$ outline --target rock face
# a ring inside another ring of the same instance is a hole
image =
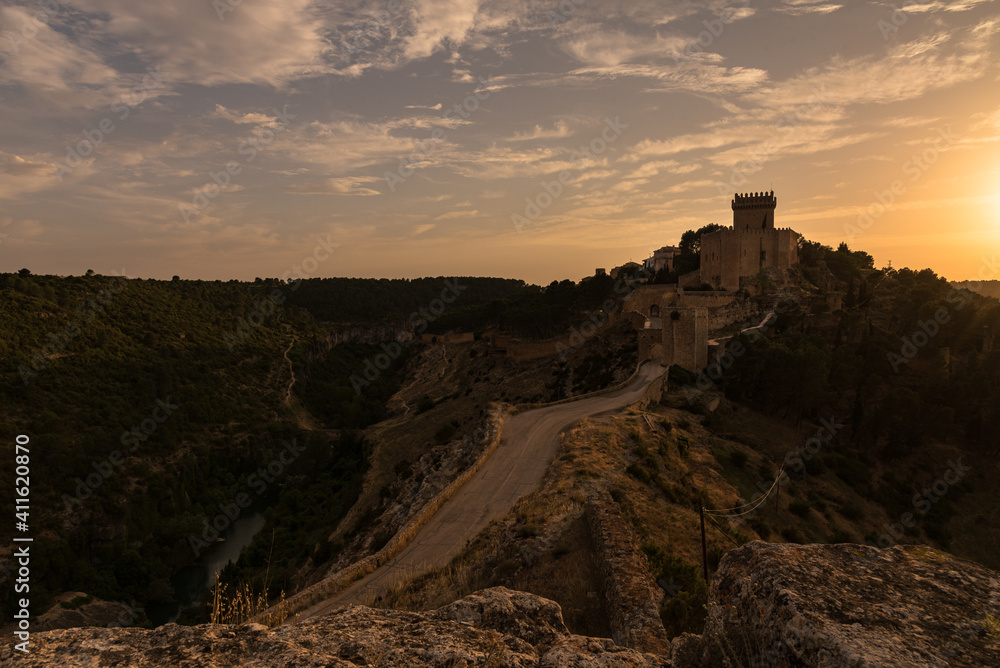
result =
[[[884,550],[858,545],[798,545],[755,542],[726,553],[713,582],[709,596],[712,606],[703,636],[686,635],[673,641],[671,654],[676,666],[753,666],[964,667],[1000,666],[1000,638],[989,636],[983,623],[987,615],[1000,616],[1000,573],[923,546],[899,546]]]
[[[614,641],[621,645],[649,652],[667,654],[669,643],[659,613],[659,604],[663,597],[662,592],[650,574],[647,559],[639,547],[628,522],[623,519],[617,504],[606,492],[594,494],[588,501],[586,516],[595,551],[600,557],[607,611]]]
[[[483,590],[427,614],[352,606],[300,624],[269,629],[261,625],[183,627],[169,624],[154,630],[85,628],[32,633],[29,655],[15,650],[11,641],[0,646],[0,665],[21,667],[256,668],[280,666],[348,668],[364,666],[399,667],[613,668],[820,667],[965,667],[1000,666],[1000,638],[989,635],[983,623],[987,616],[1000,617],[1000,573],[925,547],[909,546],[883,550],[857,545],[790,545],[755,542],[727,553],[711,587],[709,620],[702,636],[686,634],[671,641],[669,658],[617,646],[612,640],[570,635],[557,604],[541,597],[500,587]]]
[[[670,667],[668,660],[614,645],[610,640],[571,636],[566,628],[558,604],[540,597],[499,587],[483,590],[430,613],[416,613],[351,606],[300,624],[269,629],[256,623],[239,626],[206,625],[186,627],[169,624],[154,630],[82,628],[32,634],[29,654],[25,655],[6,643],[0,649],[0,665],[27,668],[59,666],[83,668],[115,666],[133,668],[270,668],[283,666],[345,668],[368,666],[410,668],[487,666],[513,668],[531,667],[628,668]]]

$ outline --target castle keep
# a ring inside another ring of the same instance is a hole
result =
[[[798,234],[789,228],[775,228],[774,219],[776,200],[773,191],[769,193],[736,194],[732,202],[733,226],[701,237],[701,282],[729,291],[740,290],[740,279],[756,276],[762,269],[770,268],[787,269],[797,264]]]
[[[680,276],[677,284],[652,284],[640,286],[626,297],[623,312],[637,329],[641,357],[661,360],[664,365],[677,365],[694,372],[703,369],[724,346],[725,338],[710,341],[708,337],[736,323],[748,321],[761,315],[748,295],[764,288],[748,280],[764,272],[772,284],[783,285],[789,278],[788,270],[798,264],[798,233],[790,229],[775,228],[774,219],[776,200],[773,191],[768,193],[736,194],[732,201],[733,227],[702,235],[700,242],[700,269]],[[673,261],[680,249],[665,245],[645,262],[647,270],[673,269]],[[702,284],[709,284],[714,290],[704,290]]]

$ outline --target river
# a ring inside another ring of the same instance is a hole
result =
[[[151,605],[146,610],[147,615],[152,623],[156,626],[176,621],[181,609],[201,601],[206,593],[214,584],[216,576],[228,563],[237,561],[243,548],[248,545],[265,524],[265,519],[261,512],[248,512],[242,515],[223,533],[224,541],[218,542],[202,553],[195,564],[183,567],[171,580],[177,602],[173,604]]]

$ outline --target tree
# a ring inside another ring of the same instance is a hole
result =
[[[711,223],[696,230],[689,230],[683,233],[679,245],[680,250],[682,255],[699,255],[701,238],[704,234],[709,234],[724,229],[722,225]]]

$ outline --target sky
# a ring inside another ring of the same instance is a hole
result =
[[[136,278],[247,279],[285,275],[387,277],[466,275],[512,277],[543,284],[642,259],[708,222],[731,224],[733,194],[775,190],[777,227],[791,227],[811,240],[869,251],[879,266],[930,268],[952,280],[1000,277],[994,255],[1000,243],[1000,1],[903,2],[583,0],[164,0],[49,0],[24,3],[2,0],[0,18],[0,270],[65,275],[122,273]]]

